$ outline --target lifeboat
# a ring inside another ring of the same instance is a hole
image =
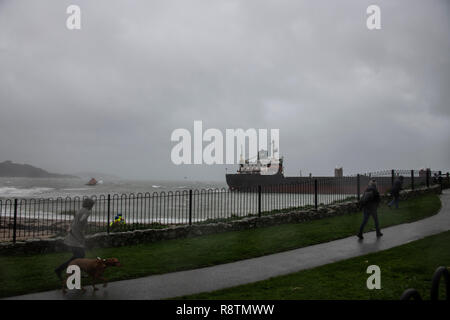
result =
[[[94,178],[90,178],[92,179],[90,180],[89,181],[86,185],[91,186],[93,186],[97,185],[98,181]]]

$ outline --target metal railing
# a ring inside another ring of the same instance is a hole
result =
[[[342,177],[317,177],[305,178],[299,182],[265,186],[257,186],[231,191],[225,188],[180,190],[176,191],[129,194],[110,194],[90,197],[96,201],[88,223],[88,233],[128,231],[140,229],[163,228],[172,225],[181,225],[238,219],[243,217],[264,215],[301,208],[313,208],[353,199],[359,199],[370,179],[376,178],[379,191],[383,194],[388,193],[397,175],[404,175],[403,187],[413,189],[419,186],[428,186],[439,181],[433,179],[433,171],[422,172],[411,170],[387,170],[374,173],[368,173]],[[56,237],[65,235],[74,215],[81,208],[83,197],[67,197],[66,198],[30,199],[0,199],[0,241],[14,241],[27,239]],[[448,172],[444,180],[450,185]]]

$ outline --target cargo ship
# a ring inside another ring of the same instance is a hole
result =
[[[316,187],[321,194],[333,194],[337,193],[344,194],[357,194],[359,190],[364,190],[368,183],[370,178],[369,176],[360,176],[359,188],[356,176],[352,176],[344,177],[342,168],[337,168],[335,172],[335,176],[326,176],[314,177],[310,175],[306,176],[288,177],[284,176],[284,161],[283,157],[268,156],[268,151],[262,150],[258,152],[256,162],[249,159],[244,160],[241,153],[241,157],[238,169],[236,173],[226,174],[226,181],[230,190],[235,191],[254,192],[261,188],[263,192],[275,192],[298,193],[314,194]],[[381,192],[386,192],[390,185],[391,177],[378,177],[377,180],[379,182],[378,187]]]

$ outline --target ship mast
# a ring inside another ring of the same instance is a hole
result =
[[[245,163],[243,155],[243,147],[241,144],[240,162],[241,164]]]

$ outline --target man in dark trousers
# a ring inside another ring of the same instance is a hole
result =
[[[369,183],[369,184],[362,197],[360,201],[360,204],[363,209],[364,218],[360,227],[359,233],[357,235],[358,239],[363,239],[363,232],[364,228],[367,223],[371,215],[374,220],[376,229],[376,233],[377,237],[381,237],[383,235],[380,230],[378,218],[377,211],[380,201],[380,195],[377,189],[376,182],[373,178]]]
[[[55,273],[57,274],[58,278],[62,279],[62,273],[68,266],[71,261],[78,258],[85,258],[85,236],[84,236],[87,225],[88,219],[92,212],[92,208],[95,203],[93,199],[87,198],[83,200],[82,207],[76,214],[70,226],[69,231],[64,241],[64,242],[69,248],[72,252],[72,257],[68,260],[55,269]]]
[[[403,176],[399,176],[395,181],[393,186],[391,190],[391,194],[393,198],[392,201],[387,205],[391,208],[393,204],[395,204],[395,208],[398,209],[400,193],[401,189],[402,191],[403,179],[404,179]]]

